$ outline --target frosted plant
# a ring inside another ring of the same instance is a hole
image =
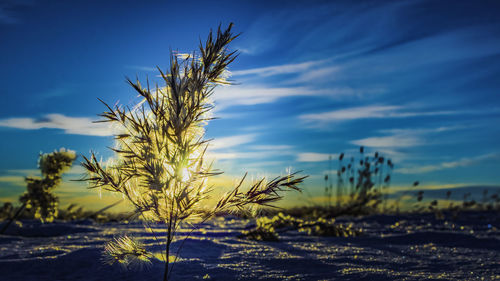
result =
[[[89,158],[85,157],[82,164],[88,173],[86,179],[91,186],[122,194],[134,207],[136,212],[145,220],[163,224],[166,232],[165,257],[169,257],[172,243],[182,222],[193,219],[205,220],[217,213],[235,210],[246,210],[257,205],[267,205],[280,199],[279,191],[290,190],[300,190],[297,186],[304,178],[293,173],[267,181],[263,179],[252,184],[247,191],[240,191],[245,176],[234,189],[222,196],[212,209],[206,202],[213,189],[207,185],[207,178],[218,174],[204,160],[209,141],[204,138],[204,127],[211,118],[209,114],[213,107],[210,98],[217,84],[231,84],[225,78],[226,67],[236,58],[236,51],[229,52],[227,46],[235,37],[231,32],[232,24],[224,31],[218,29],[216,37],[210,32],[205,44],[200,43],[199,54],[181,55],[170,54],[170,69],[165,73],[158,68],[159,72],[165,83],[164,88],[157,85],[151,90],[149,83],[144,88],[139,81],[133,82],[128,78],[128,82],[142,98],[141,102],[132,108],[116,106],[112,107],[103,102],[108,109],[100,115],[105,119],[100,122],[109,122],[123,130],[120,134],[115,135],[116,146],[112,148],[116,156],[113,160],[105,164],[99,162],[93,152]],[[169,280],[170,263],[166,260],[163,280]]]
[[[135,239],[125,235],[121,237],[113,239],[115,241],[110,242],[105,245],[103,262],[111,265],[117,263],[128,269],[141,269],[145,265],[151,264],[150,260],[153,255],[147,252],[144,245]]]
[[[45,154],[41,154],[39,158],[38,164],[41,171],[42,178],[32,177],[28,177],[25,179],[27,183],[27,190],[20,198],[20,200],[28,211],[32,212],[35,218],[40,220],[43,222],[51,222],[58,216],[58,198],[53,192],[60,183],[62,179],[62,174],[69,169],[76,158],[75,152],[61,148],[60,150]]]

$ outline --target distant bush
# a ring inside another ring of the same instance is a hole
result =
[[[0,209],[0,220],[4,220],[13,217],[14,213],[14,208],[12,203],[10,202],[5,202]]]
[[[336,208],[329,212],[336,213],[336,215],[347,214],[359,215],[372,213],[376,212],[382,202],[386,202],[384,190],[390,186],[391,178],[391,174],[394,167],[392,160],[385,157],[376,151],[372,156],[365,153],[364,147],[359,147],[359,158],[352,157],[346,162],[344,153],[340,154],[338,160],[338,167],[336,172],[337,180]],[[333,193],[333,186],[331,183],[331,176],[325,175],[325,184],[328,188],[325,191],[329,198]],[[330,178],[330,185],[329,188],[326,182]]]
[[[425,201],[424,196],[425,192],[423,190],[419,191],[415,194],[416,202],[414,202],[410,212],[416,213],[431,212],[435,214],[436,219],[444,219],[446,218],[457,219],[461,212],[474,211],[500,211],[500,197],[498,193],[494,193],[490,195],[488,190],[484,188],[482,198],[480,201],[473,199],[470,191],[462,195],[462,201],[458,200],[451,200],[452,191],[450,190],[446,191],[445,198],[444,200],[437,199]]]
[[[305,233],[312,236],[323,236],[346,237],[358,236],[363,232],[358,229],[354,229],[351,224],[344,224],[336,223],[334,219],[326,219],[321,217],[314,219],[301,219],[290,216],[281,212],[272,217],[261,217],[256,219],[256,227],[250,230],[242,232],[241,238],[259,241],[279,241],[279,234],[287,231],[294,230]]]
[[[53,193],[55,189],[60,183],[62,179],[62,174],[69,169],[76,158],[75,152],[70,150],[60,149],[61,150],[45,154],[41,154],[38,161],[38,165],[41,171],[42,178],[34,177],[28,177],[24,180],[27,182],[27,191],[20,197],[20,201],[25,207],[28,212],[33,215],[34,218],[44,222],[51,222],[58,216],[58,197]]]

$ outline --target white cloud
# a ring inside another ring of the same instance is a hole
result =
[[[384,88],[379,86],[366,89],[358,89],[344,86],[340,87],[322,87],[318,88],[318,80],[325,81],[331,81],[332,75],[340,71],[340,66],[332,64],[335,58],[331,57],[326,59],[309,61],[299,63],[269,66],[265,67],[231,71],[229,75],[239,77],[257,78],[267,77],[284,74],[292,74],[293,76],[279,82],[284,87],[269,87],[265,84],[255,84],[251,83],[242,85],[223,86],[218,88],[215,92],[214,99],[217,104],[217,110],[236,105],[251,105],[271,103],[286,97],[322,96],[330,98],[361,97],[367,94],[374,94],[385,92]]]
[[[224,86],[216,89],[214,95],[214,100],[216,103],[216,110],[221,110],[225,108],[237,105],[252,105],[273,103],[282,98],[293,97],[320,96],[331,98],[354,97],[362,96],[363,94],[382,91],[379,89],[375,89],[368,91],[358,90],[347,87],[339,88],[312,89],[307,87],[282,87],[278,88],[266,87],[261,85],[257,86],[247,85],[248,86],[233,85],[231,86]]]
[[[433,165],[416,166],[400,168],[395,170],[396,173],[405,174],[418,174],[431,172],[454,168],[463,167],[469,166],[481,163],[482,161],[495,159],[499,159],[500,155],[496,153],[490,153],[492,154],[487,154],[469,158],[464,158],[454,161],[444,162]]]
[[[292,150],[293,146],[285,145],[246,145],[254,142],[256,139],[258,134],[253,133],[251,134],[246,134],[215,138],[212,142],[211,140],[209,150],[207,153],[207,157],[214,160],[250,159],[264,159],[271,158],[275,156],[281,156],[295,154]]]
[[[300,63],[279,65],[265,67],[248,69],[242,70],[231,71],[232,76],[258,75],[257,76],[265,77],[282,74],[299,73],[303,72],[324,63],[329,60],[318,60],[314,61],[308,61]]]
[[[311,114],[305,114],[298,117],[301,119],[307,121],[318,121],[322,122],[333,121],[344,121],[360,119],[373,118],[385,118],[389,117],[397,110],[402,107],[396,106],[365,106],[363,107],[354,107],[346,109],[342,109],[328,112]]]
[[[297,156],[297,157],[296,161],[301,162],[319,162],[328,161],[331,156],[333,160],[334,159],[338,156],[335,154],[319,153],[307,152],[305,153],[299,153]]]
[[[11,170],[6,170],[7,173],[14,176],[27,176],[31,177],[36,176],[40,176],[42,172],[38,169],[13,169]],[[68,175],[80,175],[85,173],[86,171],[80,164],[79,166],[76,162],[71,166],[70,170],[67,171],[63,174]],[[1,178],[0,181],[2,181]]]
[[[40,173],[40,170],[38,169],[13,169],[11,170],[7,170],[7,173],[12,174],[21,175],[34,176],[36,175],[37,177]]]
[[[93,123],[93,119],[86,117],[70,117],[60,114],[48,114],[41,118],[37,119],[33,118],[9,118],[0,120],[0,127],[4,127],[28,130],[35,130],[47,128],[50,129],[58,129],[62,130],[67,134],[98,136],[109,136],[113,135],[113,129],[106,123]]]
[[[378,152],[383,156],[392,160],[397,163],[400,163],[409,159],[414,160],[418,158],[419,156],[412,153],[404,152],[395,149],[389,148],[381,148],[379,147],[374,149]]]
[[[317,174],[317,176],[318,174],[320,178],[324,180],[325,176],[325,175],[329,175],[330,178],[333,175],[337,175],[337,170],[324,170]]]
[[[385,129],[378,131],[387,135],[385,136],[378,136],[365,138],[351,141],[350,143],[361,146],[385,149],[396,148],[394,149],[400,148],[413,147],[426,144],[426,145],[438,142],[435,140],[426,141],[425,139],[429,139],[429,135],[463,129],[468,127],[462,126],[441,126],[443,127],[429,128],[416,128],[394,129]]]
[[[249,152],[242,152],[239,148],[243,145],[253,142],[256,138],[257,134],[245,134],[241,135],[238,135],[216,138],[210,142],[209,150],[206,155],[210,158],[218,160],[239,159],[247,159],[258,158],[263,155],[257,153]],[[233,150],[236,148],[236,151]]]
[[[234,147],[253,142],[256,138],[256,134],[245,134],[241,135],[237,135],[225,137],[216,138],[210,142],[210,146],[211,150],[220,150]]]
[[[306,114],[299,116],[299,118],[307,122],[321,122],[321,123],[345,121],[374,118],[403,118],[425,116],[436,116],[462,114],[476,114],[481,112],[473,111],[416,111],[410,108],[402,106],[394,106],[368,105],[370,106],[355,107],[331,111],[322,113]]]
[[[144,66],[134,65],[126,65],[128,66],[124,66],[127,68],[141,71],[154,72],[155,72],[159,70],[155,67]]]
[[[323,67],[315,69],[309,70],[308,71],[303,73],[298,77],[290,81],[296,83],[308,82],[312,82],[315,80],[322,78],[328,78],[329,80],[333,80],[331,76],[335,73],[339,71],[340,71],[340,67],[336,66],[332,66],[328,67]]]
[[[244,169],[248,171],[249,169],[261,171],[263,167],[274,168],[279,167],[280,169],[283,168],[283,170],[286,166],[285,163],[287,162],[285,161],[259,161],[257,162],[245,163]]]
[[[5,176],[0,176],[0,183],[9,184],[16,186],[25,186],[25,178],[21,176],[17,176],[7,175]]]
[[[451,131],[463,129],[468,127],[462,126],[441,126],[443,127],[429,128],[415,128],[393,129],[383,129],[378,131],[385,135],[381,136],[374,136],[350,141],[351,144],[372,148],[380,153],[385,155],[398,162],[404,161],[411,157],[414,160],[421,156],[414,154],[412,155],[408,154],[408,148],[417,147],[417,146],[437,144],[442,142],[441,138],[432,137],[433,135]]]
[[[412,147],[422,145],[423,141],[419,137],[415,136],[394,135],[392,136],[376,137],[372,137],[351,141],[351,143],[360,146],[382,148],[395,148]]]
[[[207,152],[207,157],[216,160],[242,159],[267,159],[278,156],[284,156],[294,154],[293,152],[289,151],[280,150],[274,151],[260,150],[262,151],[233,151],[229,152],[213,151]]]
[[[81,175],[86,174],[87,170],[80,165],[74,163],[70,170],[65,173],[65,174],[70,175]]]
[[[380,88],[366,89],[355,89],[348,87],[340,87],[312,88],[308,86],[304,86],[304,83],[310,82],[324,78],[331,80],[330,76],[341,69],[335,65],[331,66],[332,58],[322,60],[317,60],[291,64],[277,65],[265,67],[231,71],[229,75],[233,76],[268,77],[283,74],[295,74],[292,78],[281,81],[281,85],[292,85],[301,84],[301,86],[269,87],[264,84],[253,84],[222,86],[215,90],[214,99],[217,104],[217,110],[236,105],[251,105],[272,103],[282,98],[288,97],[323,96],[331,98],[340,97],[358,97],[368,93],[378,93],[385,90]]]
[[[473,126],[467,125],[469,126],[457,125],[455,126],[444,126],[433,128],[418,128],[390,129],[386,129],[380,130],[381,133],[394,134],[400,135],[403,134],[420,134],[439,133],[470,128]]]
[[[260,150],[289,150],[293,149],[293,146],[289,145],[255,145],[250,147],[251,149]]]
[[[210,152],[208,153],[207,154],[208,158],[212,158],[216,160],[220,160],[239,159],[255,159],[264,158],[270,155],[264,152]]]
[[[263,87],[244,87],[235,85],[231,86],[221,87],[216,90],[214,95],[214,99],[219,109],[235,105],[251,105],[271,103],[281,98],[296,96],[306,96],[321,95],[326,92],[323,90],[313,90],[308,88],[302,87],[267,88]]]

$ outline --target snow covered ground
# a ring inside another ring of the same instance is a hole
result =
[[[357,219],[347,218],[339,220],[354,222],[355,226],[364,229],[364,235],[357,237],[312,237],[293,231],[280,234],[280,242],[257,242],[237,238],[243,229],[251,227],[252,221],[233,218],[218,218],[204,224],[186,241],[172,275],[172,280],[194,280],[206,278],[212,280],[430,280],[500,280],[500,214],[475,212],[462,215],[457,220],[437,220],[431,215],[384,216],[380,215]],[[117,265],[110,266],[102,263],[103,244],[122,233],[138,238],[151,251],[160,253],[163,249],[152,234],[144,229],[142,223],[122,224],[115,223],[95,224],[87,221],[79,223],[58,223],[42,225],[32,222],[23,222],[23,226],[12,225],[8,235],[0,235],[0,280],[162,280],[164,264],[155,258],[151,265],[142,269],[126,270]],[[158,228],[158,239],[165,238]],[[177,240],[174,244],[174,250],[182,242]]]

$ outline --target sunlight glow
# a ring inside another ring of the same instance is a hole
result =
[[[191,174],[189,170],[187,169],[189,168],[185,168],[181,170],[181,174],[182,182],[186,183],[186,182],[190,181],[191,177]]]

